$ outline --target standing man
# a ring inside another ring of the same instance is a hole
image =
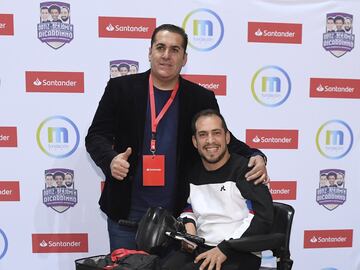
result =
[[[188,194],[188,184],[185,180],[185,174],[199,157],[192,145],[191,120],[195,114],[204,109],[219,109],[214,93],[198,85],[184,79],[179,75],[182,68],[187,63],[187,36],[183,29],[174,25],[166,24],[156,28],[152,35],[151,44],[148,55],[151,67],[147,72],[110,79],[100,101],[92,123],[86,137],[86,148],[94,162],[101,168],[106,178],[105,184],[99,201],[100,207],[108,216],[108,228],[111,250],[121,247],[136,249],[135,240],[135,229],[120,225],[116,222],[121,218],[138,222],[149,207],[156,206],[164,207],[175,215],[179,214],[185,205]],[[248,180],[258,179],[256,183],[268,180],[264,159],[261,152],[250,148],[231,135],[230,150],[250,158],[249,166],[254,168],[247,174]]]
[[[230,154],[227,147],[230,141],[230,135],[223,117],[216,110],[205,110],[196,114],[192,123],[193,134],[192,141],[201,158],[201,162],[195,163],[188,177],[190,185],[190,193],[187,206],[181,215],[187,232],[205,239],[205,245],[201,247],[192,254],[184,250],[175,252],[164,265],[164,269],[175,270],[216,270],[259,270],[262,258],[250,252],[239,252],[231,248],[228,240],[269,232],[273,219],[273,205],[271,195],[266,185],[254,185],[245,180],[245,175],[248,170],[248,159],[234,153]]]

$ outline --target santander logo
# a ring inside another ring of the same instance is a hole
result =
[[[304,231],[304,248],[331,248],[348,247],[352,247],[353,237],[353,229],[346,229],[344,230],[308,230]]]
[[[30,71],[26,71],[25,78],[26,76],[26,92],[36,92],[59,93],[84,93],[84,72],[46,72]]]
[[[276,43],[283,43],[302,44],[302,24],[288,23],[281,23],[259,22],[248,22],[248,42],[253,42]]]
[[[339,98],[360,99],[360,79],[346,79],[324,78],[310,78],[310,97],[321,98]]]
[[[272,196],[273,200],[296,200],[297,190],[297,182],[295,181],[277,181],[271,180],[269,184],[269,189]]]
[[[78,234],[32,234],[32,249],[33,253],[69,253],[84,252],[88,252],[88,234],[84,233]]]
[[[198,84],[203,87],[215,93],[215,95],[224,96],[226,96],[227,78],[225,75],[198,75],[182,74],[182,77],[193,82]]]
[[[298,130],[270,130],[250,129],[246,129],[246,142],[249,146],[257,148],[268,149],[298,149]]]
[[[14,34],[14,18],[13,14],[0,14],[0,35],[4,35],[13,36]]]
[[[0,127],[0,147],[17,147],[17,128],[15,127]]]
[[[156,18],[139,18],[117,17],[105,17],[101,16],[98,18],[99,30],[99,37],[116,38],[141,38],[146,39],[151,38],[152,33],[156,27]]]
[[[255,33],[255,36],[259,37],[263,36],[263,33],[260,29],[259,27],[258,29]]]
[[[0,179],[0,201],[20,201],[20,196],[19,181],[1,181]]]

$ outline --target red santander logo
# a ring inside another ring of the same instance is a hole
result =
[[[259,22],[248,22],[248,42],[276,43],[283,43],[302,44],[302,24],[288,23],[281,23]]]
[[[26,79],[26,92],[61,93],[84,93],[84,72],[48,72],[30,71],[26,71],[25,75]]]
[[[20,196],[19,181],[0,181],[0,201],[20,201]]]
[[[88,252],[88,234],[82,233],[77,234],[73,233],[74,234],[32,234],[32,253],[67,253]]]
[[[104,17],[100,16],[98,19],[99,33],[99,37],[116,38],[138,38],[147,39],[151,38],[152,33],[156,27],[156,18],[140,18],[118,17]]]
[[[182,77],[188,80],[198,84],[203,87],[214,92],[216,96],[217,95],[222,96],[226,96],[226,83],[227,77],[224,75],[198,75],[182,74]]]
[[[269,184],[269,189],[272,196],[273,200],[296,200],[297,188],[297,182],[295,181],[275,181],[271,180]]]
[[[310,97],[321,98],[339,98],[360,99],[360,79],[346,79],[324,78],[310,78]]]
[[[0,127],[0,147],[17,147],[17,128],[15,127]]]
[[[353,230],[348,229],[346,230],[308,230],[304,231],[304,248],[331,248],[348,247],[352,247],[353,237]]]
[[[246,143],[250,146],[255,148],[268,149],[298,149],[298,130],[273,130],[251,129],[246,129]]]
[[[0,35],[10,35],[10,36],[14,35],[14,23],[13,14],[0,14]]]

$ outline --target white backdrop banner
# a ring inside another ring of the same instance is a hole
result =
[[[87,3],[80,1],[5,1],[0,4],[0,270],[19,269],[75,269],[74,259],[108,253],[109,247],[105,216],[99,209],[98,202],[104,177],[85,150],[84,139],[98,103],[109,78],[145,71],[149,68],[148,55],[151,34],[155,27],[167,22],[184,27],[189,37],[188,62],[181,72],[185,77],[215,92],[222,112],[235,136],[253,147],[261,149],[268,157],[268,171],[271,178],[270,188],[274,199],[291,204],[296,210],[290,245],[295,269],[328,270],[360,270],[360,217],[357,213],[360,202],[360,151],[359,147],[360,133],[360,50],[356,40],[360,35],[360,0],[280,0],[227,1],[213,0],[183,1],[166,0],[121,2],[110,0]],[[263,267],[274,267],[274,261],[270,252],[264,252]]]

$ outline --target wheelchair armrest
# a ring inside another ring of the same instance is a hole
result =
[[[269,234],[256,235],[252,236],[244,237],[237,239],[232,239],[228,240],[229,245],[235,250],[239,251],[248,252],[257,252],[266,250],[270,250],[278,248],[282,245],[285,239],[285,235],[281,233],[271,233]]]

